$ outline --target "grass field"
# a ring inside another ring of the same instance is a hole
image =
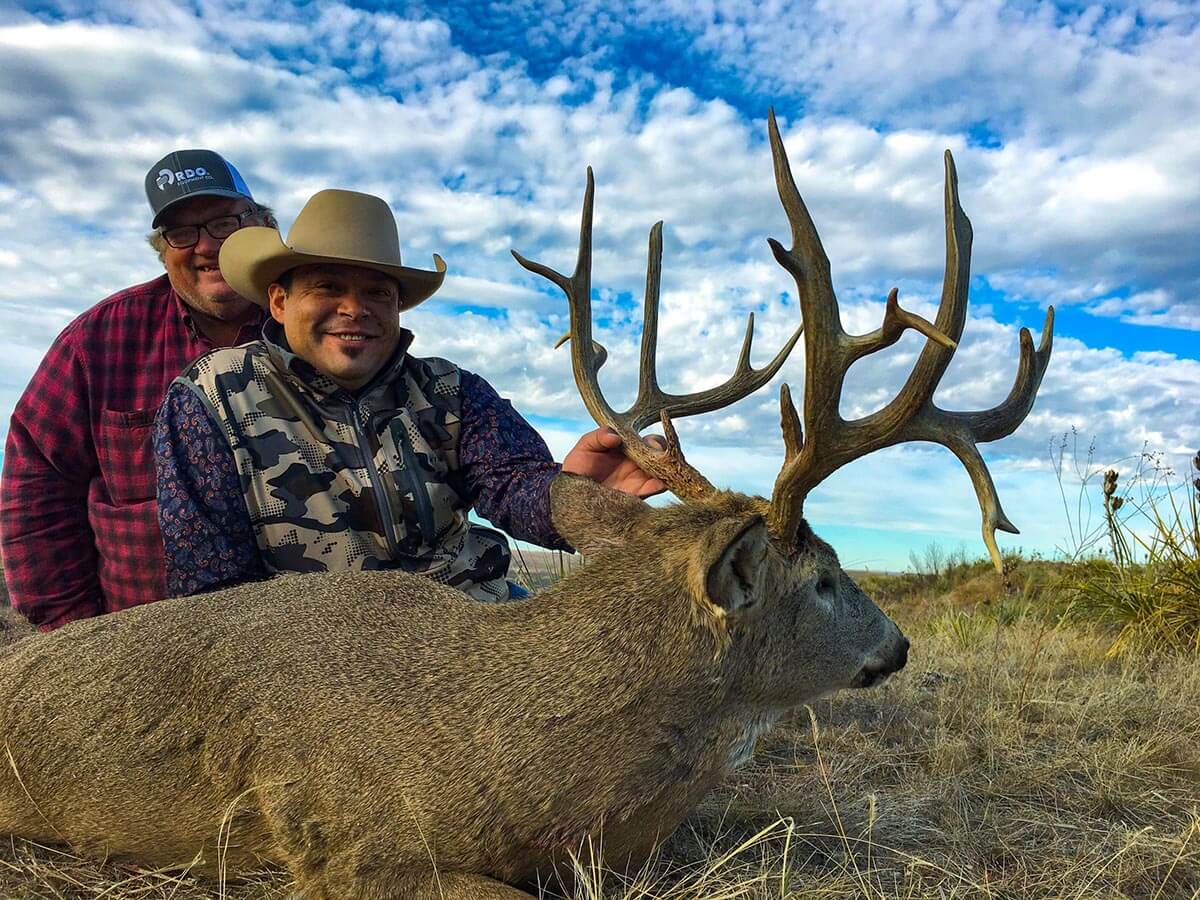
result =
[[[1112,652],[1116,627],[1073,622],[1054,609],[1052,591],[1070,567],[1036,563],[1015,566],[1008,594],[984,566],[966,566],[953,577],[872,576],[873,588],[914,641],[909,666],[880,689],[842,694],[807,707],[763,738],[754,761],[712,794],[667,845],[653,869],[625,881],[581,862],[583,877],[575,897],[633,900],[809,897],[925,898],[1198,898],[1200,889],[1200,659],[1193,652]],[[221,886],[177,872],[141,872],[77,860],[68,853],[16,841],[0,851],[0,896],[8,898],[267,898],[288,896],[287,878],[269,873]]]

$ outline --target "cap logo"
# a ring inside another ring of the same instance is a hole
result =
[[[181,184],[199,178],[210,178],[206,168],[202,167],[188,168],[176,171],[164,168],[159,170],[156,185],[160,191],[165,191],[166,185]]]

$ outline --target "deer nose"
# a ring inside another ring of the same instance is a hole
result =
[[[909,640],[902,634],[898,634],[898,640],[892,648],[890,653],[884,654],[883,663],[880,667],[884,677],[899,671],[906,666],[908,659],[908,652],[911,645]]]
[[[911,645],[909,640],[901,634],[897,633],[897,640],[889,647],[882,648],[871,655],[851,682],[851,687],[864,688],[878,684],[894,673],[904,668],[908,660],[908,651]]]

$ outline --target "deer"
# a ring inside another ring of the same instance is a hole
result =
[[[842,332],[825,253],[794,182],[772,111],[769,130],[777,187],[792,230],[792,248],[771,240],[773,255],[797,281],[803,324],[766,367],[751,367],[752,316],[734,374],[720,387],[679,396],[659,389],[655,366],[662,223],[651,230],[638,398],[618,414],[601,395],[597,374],[607,354],[591,335],[590,280],[594,179],[589,168],[575,272],[569,277],[514,253],[521,265],[562,287],[570,307],[572,367],[584,404],[599,424],[616,429],[629,453],[674,492],[679,502],[656,507],[577,476],[559,475],[550,488],[555,527],[584,555],[584,565],[525,601],[485,605],[425,578],[397,571],[284,576],[193,597],[164,600],[23,638],[0,650],[0,831],[110,860],[234,873],[269,861],[287,868],[304,900],[408,898],[527,900],[544,884],[569,885],[570,855],[593,840],[611,869],[638,868],[726,774],[752,757],[757,738],[789,712],[835,691],[875,686],[905,666],[910,644],[897,625],[859,588],[803,517],[804,498],[830,471],[873,450],[907,440],[938,441],[962,458],[979,493],[986,531],[1010,527],[975,444],[1013,431],[1029,411],[1050,356],[1051,312],[1038,351],[1024,330],[1016,386],[1000,406],[976,413],[942,412],[931,399],[964,325],[971,230],[958,202],[953,159],[946,153],[947,284],[935,323],[903,310],[891,292],[880,330],[856,337]],[[806,360],[802,423],[785,384],[780,397],[785,459],[769,499],[718,489],[685,460],[671,419],[718,409],[748,395],[772,378],[802,333]],[[925,348],[903,389],[885,409],[857,421],[842,421],[837,407],[845,372],[854,361],[895,343],[906,328],[926,336]],[[640,432],[656,420],[664,427],[665,449],[642,442]]]

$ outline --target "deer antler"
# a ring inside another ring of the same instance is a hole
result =
[[[625,451],[645,472],[661,480],[671,491],[684,500],[698,500],[715,490],[711,483],[684,459],[671,419],[698,414],[725,407],[755,391],[774,376],[801,335],[802,325],[768,364],[759,370],[751,367],[749,360],[753,335],[753,312],[749,319],[739,358],[732,377],[717,387],[685,395],[668,394],[658,386],[656,367],[657,330],[662,248],[662,221],[656,223],[650,231],[638,395],[632,407],[618,414],[603,397],[598,382],[598,372],[608,356],[604,348],[592,339],[591,300],[590,294],[594,184],[593,170],[588,166],[576,268],[569,278],[542,264],[530,261],[514,250],[513,255],[522,266],[557,284],[569,300],[570,332],[558,344],[570,339],[574,375],[586,408],[598,424],[612,428],[622,439]],[[667,443],[666,451],[652,449],[641,440],[640,430],[657,420],[661,421]]]
[[[945,154],[946,265],[941,304],[934,324],[899,307],[895,288],[889,293],[882,328],[867,335],[848,335],[842,328],[830,277],[830,267],[813,222],[797,190],[772,110],[768,121],[778,193],[791,225],[793,246],[786,250],[775,240],[768,241],[778,262],[795,277],[804,324],[806,366],[803,411],[805,438],[785,384],[780,396],[787,457],[773,489],[769,524],[774,534],[787,541],[795,540],[806,495],[823,479],[847,462],[882,448],[909,441],[936,441],[954,452],[970,474],[983,514],[983,537],[998,571],[1002,567],[994,530],[1019,533],[1002,511],[993,481],[976,445],[1010,435],[1029,413],[1051,355],[1054,309],[1048,310],[1039,347],[1035,352],[1028,328],[1020,331],[1020,361],[1014,385],[1008,397],[994,408],[975,412],[948,412],[937,407],[931,399],[960,339],[966,316],[972,229],[958,201],[956,170],[949,150]],[[896,343],[905,328],[915,329],[929,338],[912,372],[896,398],[880,411],[851,422],[840,417],[839,406],[846,371],[856,360]]]

